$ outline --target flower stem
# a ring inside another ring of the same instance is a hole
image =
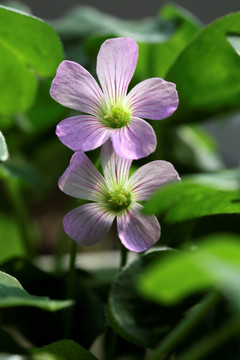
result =
[[[235,319],[231,319],[228,323],[219,328],[215,333],[209,334],[196,343],[182,355],[176,359],[181,360],[199,360],[219,346],[225,342],[233,336],[238,333],[239,335],[240,326],[239,321]]]
[[[74,241],[73,240],[71,244],[70,259],[69,269],[68,278],[66,292],[66,298],[69,299],[73,299],[75,298],[76,272],[75,261],[76,263],[77,250],[78,244]],[[70,338],[71,336],[72,323],[74,312],[74,306],[66,310],[66,321],[65,334],[66,338]]]
[[[62,262],[63,256],[66,252],[67,245],[67,241],[68,239],[66,233],[62,230],[60,235],[58,241],[57,247],[55,253],[56,253],[55,260],[55,271],[56,273],[60,273],[62,270]]]
[[[33,255],[34,249],[33,251],[32,233],[30,225],[31,223],[26,205],[23,199],[21,191],[19,185],[15,179],[7,178],[3,180],[3,183],[8,200],[14,211],[18,226],[22,236],[21,237],[23,242],[23,246],[28,257],[31,258]]]
[[[219,293],[214,291],[208,294],[207,294],[205,298],[191,310],[187,316],[176,326],[170,334],[166,336],[163,340],[153,351],[147,359],[148,360],[163,360],[174,348],[201,320],[204,316],[217,302],[221,298]]]

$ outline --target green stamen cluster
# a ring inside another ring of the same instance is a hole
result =
[[[131,116],[130,111],[124,109],[122,105],[111,105],[111,107],[107,114],[103,116],[103,123],[109,127],[114,128],[120,128],[128,124]]]
[[[107,200],[108,206],[111,210],[120,211],[125,209],[130,205],[131,201],[131,196],[130,192],[127,191],[122,187],[119,188],[113,191],[109,191],[107,195]]]

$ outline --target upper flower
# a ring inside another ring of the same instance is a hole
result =
[[[64,218],[63,223],[65,232],[78,243],[86,246],[95,244],[103,238],[110,228],[115,218],[117,218],[117,225],[119,238],[125,247],[132,251],[139,252],[144,251],[156,242],[160,236],[160,226],[156,217],[152,215],[145,215],[140,212],[142,206],[137,202],[148,199],[156,189],[162,185],[171,181],[179,180],[178,174],[170,162],[162,161],[153,161],[141,167],[128,179],[129,169],[132,161],[118,156],[114,150],[110,139],[102,146],[101,160],[104,178],[98,171],[83,152],[76,152],[73,156],[69,165],[59,181],[59,186],[61,190],[70,195],[77,198],[89,200],[94,202],[80,206],[68,213]]]
[[[99,147],[111,137],[114,149],[119,156],[129,159],[137,159],[147,156],[156,149],[156,137],[151,125],[140,118],[159,120],[170,116],[176,109],[178,105],[178,97],[175,85],[160,78],[153,78],[145,80],[137,85],[127,94],[127,89],[135,70],[138,57],[138,45],[132,38],[117,38],[107,40],[102,45],[97,56],[97,73],[102,89],[88,71],[78,64],[71,61],[63,61],[59,66],[50,90],[51,96],[62,105],[89,114],[67,118],[58,124],[56,132],[60,140],[74,151],[88,151]]]

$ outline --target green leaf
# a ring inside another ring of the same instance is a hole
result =
[[[164,134],[164,139],[165,144],[175,144],[169,147],[163,145],[163,151],[166,159],[174,164],[176,168],[181,169],[182,167],[193,172],[195,170],[204,172],[220,170],[224,168],[223,162],[221,161],[216,144],[209,134],[199,127],[195,125],[181,125],[172,129],[168,127]],[[165,156],[165,148],[167,149]]]
[[[6,260],[15,256],[22,256],[26,255],[25,248],[24,250],[22,236],[19,230],[19,228],[15,218],[11,217],[8,215],[2,212],[0,212],[0,240],[1,238],[0,245],[0,260],[1,262],[6,261]]]
[[[214,287],[224,293],[240,312],[239,298],[240,294],[240,238],[232,235],[219,235],[221,234],[208,237],[198,242],[198,248],[194,250],[189,250],[185,252],[168,254],[167,256],[151,265],[140,278],[139,289],[147,296],[161,303],[173,304],[181,300],[191,294]]]
[[[165,4],[160,11],[159,16],[160,21],[172,24],[172,31],[169,37],[163,41],[154,43],[139,41],[139,58],[135,76],[139,76],[140,80],[150,77],[164,77],[166,73],[173,63],[179,54],[185,47],[193,37],[202,27],[202,25],[199,20],[186,10],[177,4]]]
[[[28,161],[22,157],[18,156],[13,156],[2,167],[2,172],[4,172],[5,178],[9,179],[15,179],[15,180],[28,185],[33,189],[39,191],[41,191],[44,187],[45,183],[45,179],[41,175],[36,168],[36,165],[34,164],[29,160]]]
[[[34,354],[39,354],[44,353],[56,355],[59,360],[97,360],[97,358],[91,353],[85,349],[77,343],[71,340],[60,340],[62,341],[55,342],[46,346],[44,346],[38,349],[33,349],[32,352]]]
[[[104,274],[98,272],[97,276],[77,268],[74,304],[70,310],[73,314],[73,320],[71,330],[71,339],[79,343],[86,348],[89,348],[97,336],[104,332],[108,326],[105,313],[110,284],[115,272],[111,270],[106,278]],[[15,308],[11,309],[11,313],[14,320],[14,324],[29,341],[39,348],[42,344],[46,344],[54,342],[65,337],[66,310],[53,313],[49,313],[35,307],[27,307],[23,312],[21,308]],[[68,282],[68,277],[66,273],[55,274],[44,271],[35,266],[25,259],[18,258],[10,260],[1,266],[1,270],[17,278],[25,289],[31,294],[48,296],[50,298],[65,299]],[[34,327],[37,322],[37,328]],[[34,332],[31,330],[35,328]]]
[[[3,272],[0,272],[0,308],[3,308],[19,306],[32,306],[40,308],[47,311],[56,311],[67,307],[73,304],[70,300],[63,301],[55,300],[50,300],[49,298],[36,296],[31,295],[24,290],[20,284],[17,279]]]
[[[28,121],[31,133],[37,133],[39,137],[39,132],[48,129],[51,127],[56,126],[57,122],[63,119],[66,114],[66,109],[55,101],[49,96],[49,92],[51,84],[51,81],[46,79],[39,82],[39,86],[37,96],[34,105],[30,108],[26,114],[26,117]]]
[[[9,155],[8,152],[7,145],[4,137],[1,131],[0,132],[0,162],[2,162],[7,160]]]
[[[34,74],[43,77],[48,77],[54,74],[57,66],[63,57],[62,47],[58,37],[54,30],[47,24],[41,20],[23,13],[19,12],[0,6],[0,51],[1,55],[0,60],[0,86],[5,89],[0,95],[0,113],[6,115],[24,111],[30,107],[35,97],[37,86],[37,80]]]
[[[88,52],[96,59],[98,49],[103,41],[110,37],[121,36],[126,36],[134,38],[138,42],[139,48],[139,57],[134,79],[142,80],[149,77],[163,76],[174,61],[179,53],[199,30],[201,26],[199,22],[182,8],[175,5],[165,5],[162,9],[158,17],[131,21],[125,21],[115,18],[115,20],[112,18],[110,22],[102,20],[105,27],[98,31],[94,31],[94,34],[85,41],[85,46]],[[99,22],[101,13],[97,20]]]
[[[158,190],[151,199],[146,202],[144,209],[145,212],[150,213],[154,213],[158,215],[163,215],[165,220],[172,223],[211,215],[224,214],[240,214],[240,194],[239,189],[240,169],[235,170],[228,170],[217,173],[209,174],[201,174],[193,176],[187,176],[182,178],[182,183],[174,183],[166,186]]]
[[[157,18],[148,18],[140,20],[124,20],[100,11],[92,7],[86,6],[77,6],[66,15],[61,19],[52,21],[52,24],[62,39],[69,38],[74,39],[84,37],[95,34],[108,37],[108,35],[115,36],[127,36],[135,38],[137,41],[162,42],[171,34],[172,26],[169,31],[169,27],[165,27],[164,23],[159,22]]]
[[[146,347],[154,347],[167,332],[175,325],[182,315],[182,311],[186,311],[186,306],[179,308],[169,309],[165,307],[156,305],[150,301],[145,300],[140,296],[136,289],[136,285],[137,277],[153,260],[160,259],[166,254],[172,253],[172,249],[162,248],[148,252],[140,256],[122,269],[114,281],[110,293],[108,309],[108,315],[111,327],[122,337],[138,345]]]
[[[0,122],[2,131],[5,131],[9,129],[13,126],[13,120],[12,116],[5,115],[1,115],[0,113]]]
[[[239,37],[240,19],[240,13],[235,13],[219,19],[206,27],[193,38],[180,54],[166,75],[167,80],[176,83],[179,95],[179,107],[176,113],[171,117],[171,121],[192,122],[205,119],[222,112],[226,112],[234,109],[239,108],[240,76],[239,68],[240,64],[240,57],[232,46],[234,41],[229,34],[234,34]],[[236,48],[236,38],[234,42]]]

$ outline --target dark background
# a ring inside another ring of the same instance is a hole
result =
[[[58,17],[62,15],[74,5],[89,5],[98,8],[98,9],[116,16],[128,19],[141,18],[147,16],[153,16],[158,12],[160,8],[166,1],[148,0],[90,0],[86,1],[76,0],[22,0],[21,2],[29,6],[32,10],[33,14],[45,19],[50,19]],[[172,2],[174,2],[184,7],[197,16],[205,24],[210,22],[219,17],[231,12],[240,11],[240,0],[202,0],[198,1],[190,0],[177,0]],[[4,4],[4,1],[0,1],[1,4]]]

